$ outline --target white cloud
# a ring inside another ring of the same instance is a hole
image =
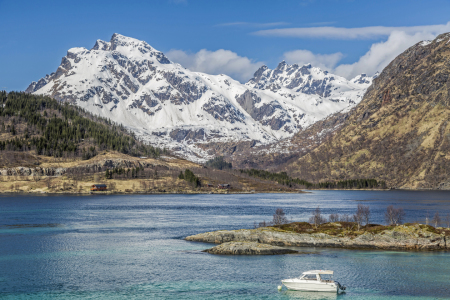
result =
[[[408,34],[414,34],[419,32],[423,32],[436,34],[450,31],[450,21],[447,24],[405,27],[393,27],[377,26],[354,28],[330,27],[314,27],[292,28],[286,28],[262,30],[254,32],[253,34],[261,36],[295,37],[298,38],[316,38],[339,39],[371,39],[385,37],[396,31],[401,31]]]
[[[385,67],[397,56],[406,50],[406,49],[420,41],[435,38],[435,34],[423,32],[419,32],[414,34],[409,34],[404,32],[396,31],[391,33],[387,41],[377,43],[373,44],[368,52],[361,57],[360,57],[358,61],[352,64],[343,64],[336,67],[334,71],[337,75],[343,76],[347,78],[351,78],[359,74],[364,73],[372,75],[377,71],[381,71]]]
[[[421,41],[434,39],[437,35],[430,32],[419,32],[412,34],[399,31],[394,31],[389,35],[388,40],[372,44],[369,50],[355,62],[351,64],[342,64],[338,65],[339,61],[343,58],[343,54],[339,52],[331,54],[316,54],[306,50],[295,50],[284,53],[284,59],[291,64],[296,63],[301,64],[310,63],[314,66],[316,66],[335,74],[350,79],[362,73],[365,73],[371,76],[378,71],[380,72],[396,57],[408,48]]]
[[[338,64],[345,55],[340,52],[329,54],[317,54],[305,49],[301,49],[285,52],[283,58],[290,64],[296,63],[300,65],[308,63],[349,79],[364,72],[370,76],[378,71],[380,72],[397,56],[413,45],[423,40],[430,40],[435,38],[438,34],[450,31],[450,22],[446,25],[426,26],[418,27],[406,27],[408,30],[394,30],[389,33],[386,40],[375,43],[371,45],[370,49],[355,62],[348,64]],[[212,74],[217,74],[224,73],[242,82],[246,82],[263,63],[261,62],[255,62],[246,57],[242,57],[231,51],[222,49],[215,51],[210,51],[203,49],[196,53],[190,54],[180,50],[171,50],[166,54],[172,61],[177,62],[189,69]]]
[[[165,54],[169,59],[180,64],[185,67],[191,70],[211,74],[225,74],[233,78],[242,82],[245,82],[253,77],[253,73],[264,63],[260,62],[252,62],[249,58],[240,56],[229,50],[220,49],[216,51],[211,51],[203,49],[198,52],[191,54],[181,50],[171,50]]]
[[[305,65],[303,64],[311,63],[312,66],[321,68],[322,69],[331,71],[342,58],[343,54],[339,52],[331,54],[315,54],[308,50],[295,50],[293,51],[285,52],[283,56],[285,61],[290,64],[296,63],[300,65]]]

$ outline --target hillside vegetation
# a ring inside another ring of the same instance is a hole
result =
[[[450,107],[450,66],[448,62],[450,58],[450,34],[442,34],[429,44],[419,43],[405,51],[387,66],[368,90],[363,99],[351,113],[340,130],[314,150],[293,162],[283,165],[282,169],[292,176],[309,179],[316,182],[363,178],[372,178],[385,181],[389,187],[424,189],[450,189],[450,180],[448,173],[450,166]]]
[[[81,108],[46,97],[14,92],[8,93],[2,91],[0,95],[0,123],[1,127],[0,144],[0,151],[13,151],[26,152],[31,150],[40,155],[59,157],[80,157],[87,159],[96,155],[98,151],[107,150],[116,151],[134,156],[143,156],[158,157],[164,150],[147,145],[137,140],[133,133],[128,132],[123,126],[115,123],[110,120],[91,115]]]

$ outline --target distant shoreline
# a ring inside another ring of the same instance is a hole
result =
[[[306,190],[292,191],[263,191],[247,192],[243,191],[213,192],[202,191],[184,192],[143,192],[139,191],[133,192],[85,192],[72,192],[68,191],[54,192],[47,192],[19,191],[15,192],[7,191],[0,191],[0,195],[12,195],[10,196],[18,195],[75,195],[83,196],[98,195],[222,195],[245,194],[304,194],[311,193],[315,191],[385,191],[403,191],[422,192],[437,191],[446,192],[450,192],[450,190],[436,189],[304,189]]]

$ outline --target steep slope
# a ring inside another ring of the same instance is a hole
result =
[[[271,144],[245,148],[245,143],[240,143],[241,151],[236,151],[232,153],[223,152],[222,155],[225,155],[227,160],[231,162],[235,168],[249,168],[262,169],[274,172],[284,170],[284,165],[294,162],[319,146],[325,141],[330,138],[342,127],[352,111],[351,109],[349,112],[338,112],[329,116],[322,120],[316,122],[305,129],[301,130],[291,137]]]
[[[167,147],[179,154],[194,160],[201,161],[215,154],[209,151],[208,143],[230,143],[245,141],[255,145],[267,144],[292,136],[301,129],[337,111],[350,108],[359,102],[372,79],[361,75],[350,81],[309,66],[288,65],[283,62],[274,70],[263,67],[255,73],[255,77],[244,85],[224,75],[211,75],[190,71],[168,60],[162,52],[156,50],[145,42],[120,35],[115,33],[109,42],[98,40],[92,49],[78,48],[70,49],[55,72],[30,85],[26,91],[30,93],[48,95],[56,99],[71,102],[105,118],[109,118],[124,125],[145,141],[156,146]]]
[[[32,152],[39,155],[70,159],[88,159],[96,155],[101,150],[117,151],[121,153],[136,156],[144,156],[159,157],[164,151],[141,142],[131,133],[124,128],[108,120],[94,116],[78,107],[59,102],[48,97],[13,92],[7,93],[0,90],[0,152],[19,152],[25,154]],[[0,164],[12,164],[12,160],[1,156]],[[33,164],[33,160],[31,159],[26,163]]]
[[[450,117],[450,62],[450,34],[439,35],[435,40],[420,42],[407,50],[390,63],[373,83],[361,101],[335,135],[308,154],[288,165],[284,165],[283,169],[295,176],[314,181],[362,178],[373,178],[385,180],[390,187],[413,188],[433,188],[450,189],[450,179],[448,172],[450,165],[450,125],[448,121]]]

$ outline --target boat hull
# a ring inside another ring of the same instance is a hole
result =
[[[285,285],[289,290],[304,291],[325,292],[332,292],[336,293],[338,292],[338,288],[336,284],[335,283],[319,282],[314,282],[302,280],[302,282],[293,280],[282,280],[283,285]]]

